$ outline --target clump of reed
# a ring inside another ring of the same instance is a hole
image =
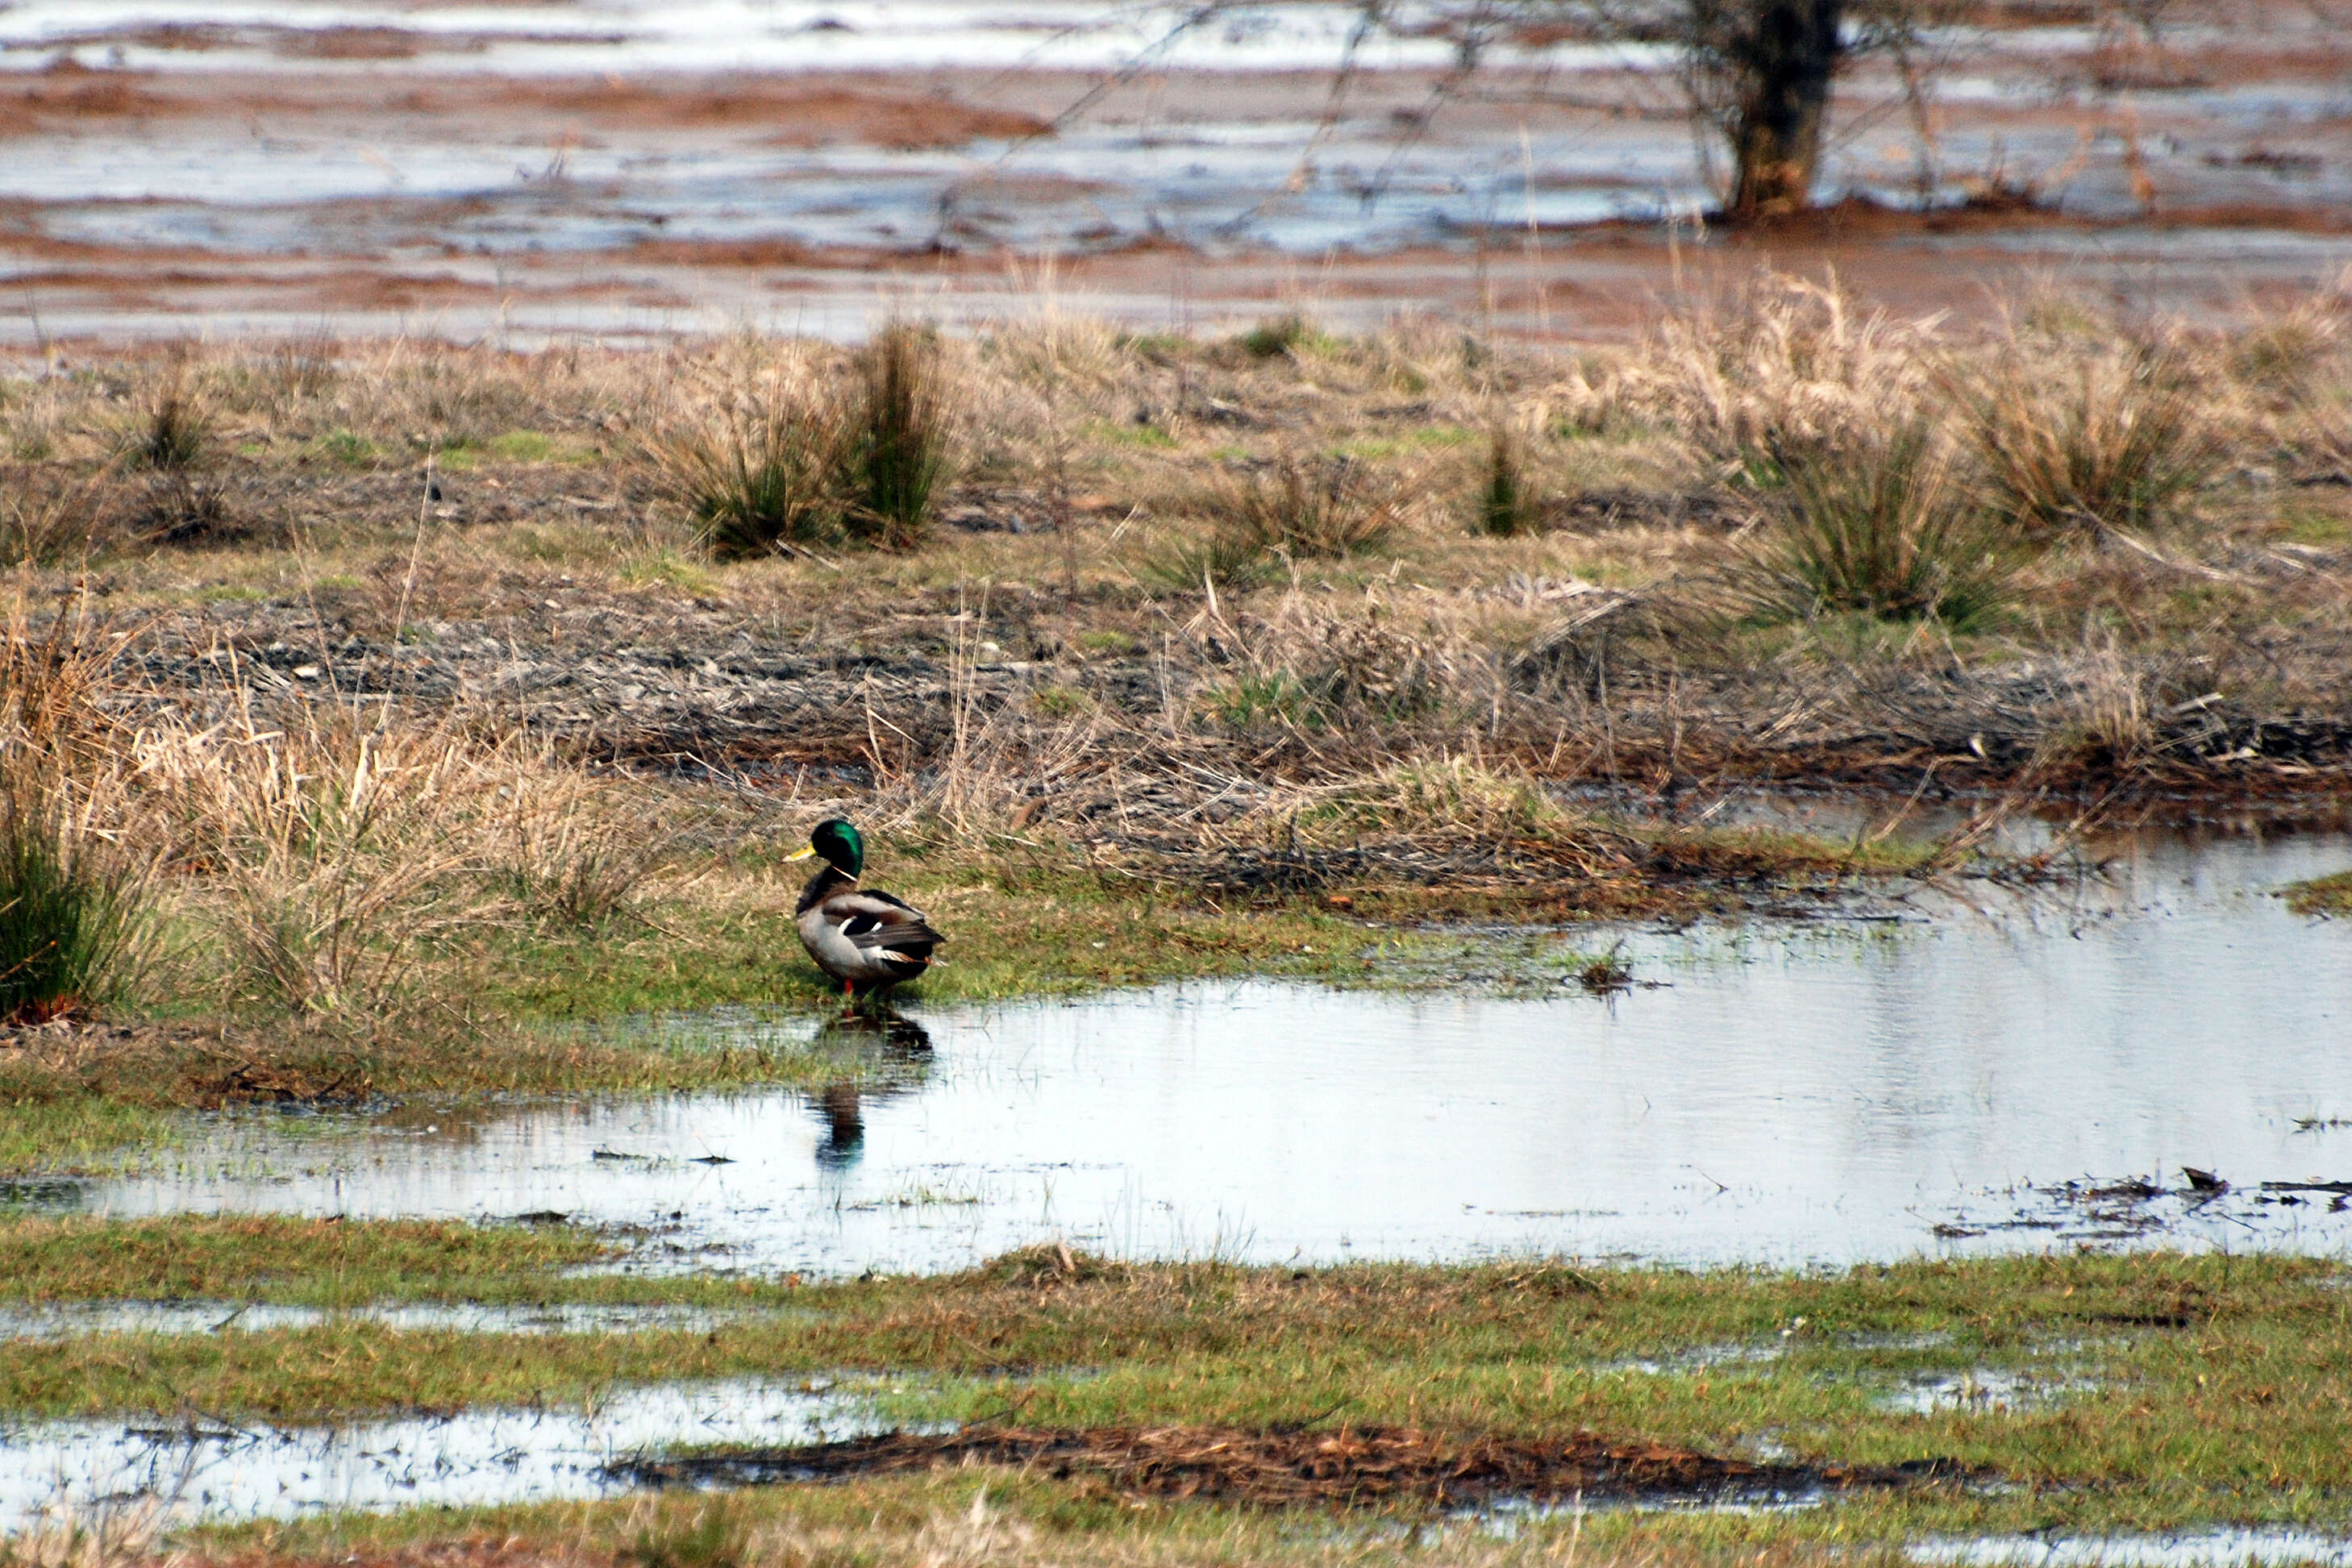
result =
[[[902,549],[919,543],[928,528],[937,492],[948,466],[950,406],[937,335],[905,324],[891,324],[856,355],[854,363],[858,394],[839,439],[843,444],[834,460],[849,497],[844,518],[852,536],[885,548]]]
[[[894,323],[851,358],[848,394],[811,357],[748,347],[683,390],[639,447],[657,489],[698,527],[706,546],[722,559],[744,559],[846,542],[904,549],[922,541],[949,468],[955,393],[935,333]]]
[[[721,1496],[704,1500],[684,1518],[682,1510],[653,1510],[654,1517],[640,1525],[631,1544],[618,1555],[632,1568],[742,1568],[751,1546],[751,1531],[737,1519],[728,1498]]]
[[[1927,352],[1937,335],[1934,319],[1902,322],[1880,311],[1859,315],[1840,288],[1775,276],[1746,290],[1728,308],[1705,308],[1668,316],[1647,343],[1596,387],[1568,399],[1586,423],[1605,423],[1614,414],[1668,426],[1698,452],[1720,477],[1742,486],[1768,487],[1782,479],[1789,460],[1859,438],[1916,411],[1929,388]]]
[[[191,382],[184,359],[175,356],[165,371],[134,399],[131,412],[120,421],[116,434],[116,454],[126,465],[173,476],[201,465],[209,455],[214,434],[214,417],[206,399]]]
[[[803,361],[780,359],[754,371],[735,372],[686,392],[641,444],[642,455],[660,493],[698,528],[706,548],[723,559],[752,559],[831,542],[837,537],[840,511],[835,475],[845,428],[841,413]]]
[[[1973,497],[1957,469],[1955,455],[1923,420],[1913,420],[1874,438],[1852,440],[1784,463],[1785,484],[1765,498],[1769,528],[1749,558],[1751,604],[1769,613],[1807,617],[1854,612],[1886,619],[1934,618],[1958,630],[1975,627],[2005,601],[2008,580]]]
[[[1490,433],[1482,481],[1473,499],[1473,530],[1495,538],[1508,538],[1541,530],[1538,492],[1528,469],[1522,441],[1506,424],[1497,423]]]
[[[493,846],[510,895],[525,917],[558,928],[585,929],[604,926],[626,912],[672,850],[671,834],[649,829],[643,818],[605,810],[598,786],[541,756],[514,760],[501,795],[503,847]]]
[[[1279,563],[1341,559],[1375,551],[1392,541],[1402,523],[1402,489],[1392,479],[1351,458],[1287,455],[1239,473],[1227,472],[1192,495],[1185,505],[1185,527],[1139,562],[1138,572],[1145,580],[1167,591],[1193,591],[1211,586],[1246,587],[1267,580]]]
[[[1263,319],[1239,335],[1234,342],[1248,358],[1263,361],[1294,355],[1318,341],[1320,335],[1312,321],[1303,313],[1294,310]]]
[[[463,885],[478,857],[467,820],[492,805],[483,779],[454,734],[373,730],[343,710],[329,710],[295,727],[207,727],[166,723],[141,736],[138,768],[194,898],[236,959],[226,975],[240,1004],[264,1003],[303,1013],[380,1009],[394,999],[436,937],[488,912]]]
[[[166,715],[142,731],[135,747],[138,782],[147,797],[151,841],[166,845],[184,898],[235,960],[225,971],[235,1002],[306,1013],[387,1011],[404,1003],[416,977],[464,935],[535,919],[575,926],[600,924],[624,907],[657,862],[664,841],[520,738],[489,745],[473,738],[455,715],[426,725],[379,725],[331,706],[308,710],[300,723],[196,726]]]
[[[0,641],[0,1020],[21,1024],[92,1011],[131,994],[153,956],[154,924],[149,866],[115,832],[124,793],[115,758],[116,722],[101,704],[113,647],[105,629],[79,606],[56,615],[44,633],[35,634],[19,610]]]
[[[0,465],[0,560],[39,568],[92,553],[106,530],[103,520],[112,487],[110,476],[103,469],[69,480],[31,465]]]
[[[2011,352],[1948,383],[1988,500],[1995,515],[2029,536],[2046,537],[2072,530],[2139,527],[2164,514],[2203,483],[2217,466],[2218,448],[2200,404],[2201,395],[2180,356],[2160,350],[2071,352],[2063,363],[2046,353]]]
[[[1293,559],[1339,559],[1379,550],[1391,541],[1402,522],[1398,486],[1368,465],[1348,457],[1307,457],[1287,455],[1241,476],[1230,475],[1202,495],[1199,507],[1213,528],[1260,554]]]

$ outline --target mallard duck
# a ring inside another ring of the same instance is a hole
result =
[[[796,926],[804,946],[822,971],[843,985],[845,1000],[920,976],[934,961],[932,950],[945,940],[919,911],[890,894],[856,886],[863,869],[864,847],[858,830],[846,820],[832,819],[817,824],[807,847],[786,858],[796,861],[822,855],[828,864],[809,882],[796,906]]]

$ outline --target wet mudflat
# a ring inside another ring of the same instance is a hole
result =
[[[2327,1124],[2352,1112],[2352,926],[2294,915],[2272,890],[2352,862],[2343,837],[2183,839],[2154,836],[2105,844],[2104,872],[1971,913],[1943,902],[1932,922],[1898,904],[1867,919],[1622,936],[1635,988],[1601,1000],[1570,984],[1566,938],[1465,939],[1461,973],[1491,994],[1349,992],[1253,982],[961,1011],[908,1009],[908,1025],[874,1037],[881,1087],[514,1104],[423,1115],[223,1115],[167,1170],[43,1188],[40,1207],[131,1216],[187,1210],[467,1218],[544,1215],[636,1228],[639,1266],[845,1274],[950,1270],[1043,1239],[1120,1256],[1281,1261],[1454,1260],[1519,1252],[1685,1264],[1831,1264],[1929,1254],[2148,1246],[2337,1253],[2352,1241],[2352,1215],[2330,1184],[2352,1176],[2352,1142]],[[667,1026],[727,1034],[810,1024],[705,1019]]]
[[[909,289],[944,318],[982,319],[1035,302],[1001,277],[1005,254],[1098,259],[1087,282],[1104,313],[1168,325],[1238,319],[1302,287],[1293,257],[1349,266],[1320,287],[1335,317],[1471,304],[1495,314],[1478,235],[1527,242],[1501,308],[1514,330],[1618,330],[1663,284],[1665,250],[1629,264],[1622,232],[1569,233],[1599,221],[1688,220],[1715,204],[1658,46],[1604,47],[1527,27],[1470,39],[1463,14],[1437,5],[1391,8],[1392,29],[1357,40],[1347,7],[992,6],[892,0],[749,4],[265,8],[179,0],[157,5],[22,4],[0,16],[0,193],[16,204],[0,237],[0,276],[35,290],[50,333],[168,336],[201,314],[213,333],[478,331],[672,335],[761,318],[853,336]],[[2046,208],[2011,229],[1887,232],[1820,252],[1876,297],[1959,305],[1993,271],[2024,277],[2047,267],[2166,304],[2236,304],[2249,287],[2321,284],[2348,257],[2340,19],[2318,6],[2179,15],[2154,57],[2120,59],[2102,29],[2072,25],[1961,27],[1938,36],[1935,143],[1906,136],[1903,90],[1886,71],[1862,71],[1844,89],[1821,195],[1948,205],[1989,185],[2030,192]],[[1466,93],[1449,70],[1465,49],[1486,62]],[[1343,96],[1326,84],[1344,60],[1355,78]]]

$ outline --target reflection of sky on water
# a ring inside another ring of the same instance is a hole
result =
[[[1210,247],[1276,235],[1290,247],[1406,243],[1493,221],[1558,225],[1654,212],[1673,198],[1687,148],[1591,146],[1582,136],[1550,133],[1473,163],[1444,141],[1401,152],[1392,138],[1359,134],[1328,138],[1303,190],[1281,195],[1315,130],[1309,121],[1190,123],[1178,128],[1084,127],[1011,151],[996,141],[951,150],[897,152],[862,145],[656,152],[615,146],[569,151],[562,179],[545,179],[546,146],[432,144],[388,150],[321,141],[172,143],[133,161],[110,142],[63,141],[55,157],[0,172],[0,194],[57,204],[43,219],[53,238],[107,245],[190,245],[232,251],[362,255],[430,239],[488,252],[607,248],[646,240],[737,240],[789,235],[803,243],[847,246],[1033,245],[1050,235],[1166,235]],[[1551,176],[1528,192],[1521,165],[1529,155]]]
[[[855,1400],[756,1379],[613,1388],[583,1406],[535,1410],[492,1408],[326,1427],[282,1427],[198,1417],[190,1426],[159,1417],[148,1427],[117,1419],[17,1423],[0,1427],[0,1531],[47,1509],[62,1509],[82,1530],[93,1530],[113,1511],[164,1499],[175,1518],[227,1521],[418,1507],[511,1504],[601,1497],[624,1489],[602,1471],[611,1459],[651,1448],[719,1443],[778,1445],[850,1436],[870,1428]]]
[[[257,5],[201,0],[30,0],[0,16],[0,46],[20,55],[57,48],[57,40],[168,22],[257,28],[395,28],[415,35],[436,69],[542,75],[609,71],[863,69],[957,68],[1117,68],[1146,50],[1169,68],[1282,70],[1328,67],[1352,30],[1356,13],[1345,5],[1281,4],[1228,7],[1202,26],[1181,26],[1192,6],[1033,0],[1017,7],[902,0],[689,0],[686,3],[409,8],[391,5]],[[95,67],[118,47],[121,62],[136,68],[365,69],[365,64],[289,57],[274,50],[267,35],[246,46],[197,50],[146,47],[134,37],[79,44],[74,57]],[[1360,57],[1368,67],[1445,66],[1454,56],[1446,38],[1381,36],[1368,41]]]
[[[2044,1230],[1939,1242],[1937,1222],[2006,1214],[2013,1185],[2214,1168],[2236,1184],[2352,1174],[2352,1135],[2296,1133],[2295,1117],[2352,1113],[2352,925],[2297,920],[2263,888],[2352,862],[2352,842],[2305,839],[2139,847],[2095,898],[2043,896],[2032,918],[1950,915],[1927,927],[1633,939],[1637,973],[1669,983],[1611,1001],[1366,996],[1254,983],[922,1015],[936,1051],[926,1083],[865,1100],[852,1152],[826,1108],[797,1093],[755,1092],[520,1108],[453,1143],[407,1132],[289,1141],[265,1117],[230,1120],[180,1175],[96,1185],[81,1202],[115,1214],[212,1208],[457,1216],[558,1210],[589,1220],[654,1224],[687,1263],[715,1244],[745,1267],[842,1271],[948,1269],[1045,1236],[1132,1254],[1233,1253],[1253,1259],[1454,1258],[1523,1249],[1695,1262],[1841,1262],[1933,1250],[2074,1245]],[[2200,1212],[2162,1234],[2165,1243],[2340,1250],[2352,1238],[2352,1217],[2307,1207]]]
[[[1673,114],[1627,119],[1573,104],[1579,73],[1666,63],[1656,47],[1493,49],[1496,65],[1541,64],[1550,101],[1448,111],[1410,132],[1379,106],[1360,109],[1313,148],[1311,117],[1188,119],[1181,72],[1328,70],[1346,51],[1356,11],[1333,4],[1233,6],[1186,27],[1187,8],[1039,0],[1013,13],[961,0],[713,0],[504,6],[257,5],[207,0],[37,0],[0,11],[0,68],[30,69],[67,53],[90,68],[430,77],[963,69],[1179,72],[1153,124],[1086,118],[1018,148],[985,142],[950,151],[761,147],[755,131],[703,134],[593,121],[585,144],[555,151],[491,131],[479,141],[404,137],[397,116],[310,134],[302,121],[266,116],[231,131],[83,119],[63,131],[16,140],[0,195],[56,204],[35,220],[49,238],[87,243],[333,256],[443,246],[485,253],[603,249],[643,239],[787,239],[815,246],[1030,249],[1172,239],[1213,252],[1262,245],[1305,254],[1462,242],[1469,231],[1688,214],[1711,200],[1686,129]],[[2081,28],[2000,33],[1993,55],[1956,43],[1968,63],[1937,85],[1943,102],[1973,114],[1939,131],[1940,202],[1988,170],[2026,181],[2064,171],[2064,210],[2107,218],[2139,210],[2121,138],[2126,126],[2171,204],[2262,201],[2323,208],[2352,202],[2352,159],[2288,172],[2234,162],[2247,138],[2339,137],[2352,93],[2341,81],[2261,81],[2159,94],[2085,97],[2052,63],[2089,47]],[[1916,153],[1902,116],[1865,107],[1873,88],[1849,87],[1845,99],[1871,126],[1832,148],[1822,193],[1913,201]],[[1455,57],[1439,7],[1421,7],[1362,47],[1356,62],[1370,72],[1442,68]],[[320,59],[287,42],[341,28],[386,29],[419,49],[406,59]],[[142,43],[159,26],[208,30],[206,49]],[[2081,158],[2079,136],[2099,128],[2107,139]]]

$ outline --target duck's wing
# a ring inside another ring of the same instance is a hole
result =
[[[929,965],[933,948],[946,939],[928,925],[924,914],[893,895],[876,890],[847,888],[825,897],[817,907],[824,920],[856,948],[876,958],[913,970]]]

